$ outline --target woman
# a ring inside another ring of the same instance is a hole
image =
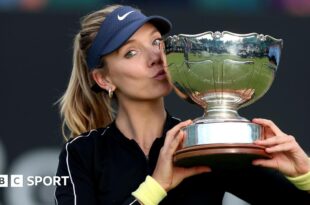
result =
[[[297,143],[270,121],[256,118],[255,122],[265,127],[267,140],[256,142],[267,147],[266,151],[274,157],[270,160],[259,160],[252,162],[255,166],[243,170],[226,172],[205,167],[182,168],[173,166],[172,159],[174,153],[184,137],[181,128],[190,124],[190,120],[182,122],[166,113],[163,99],[172,89],[165,72],[166,59],[163,50],[162,36],[170,30],[171,24],[167,19],[157,16],[146,17],[139,11],[130,6],[110,6],[86,16],[82,21],[81,30],[75,38],[73,68],[68,88],[61,100],[61,112],[64,119],[64,127],[69,128],[70,138],[61,151],[57,176],[70,176],[69,184],[56,187],[55,196],[57,204],[127,204],[221,204],[224,192],[228,191],[239,196],[253,204],[267,204],[266,197],[273,203],[286,203],[291,200],[298,204],[309,203],[310,195],[306,192],[309,188],[310,163],[307,156]],[[284,177],[273,170],[262,168],[262,166],[274,168],[291,177],[290,180],[294,181],[295,186]],[[261,190],[257,188],[261,183],[265,187]],[[117,109],[114,113],[112,107]]]

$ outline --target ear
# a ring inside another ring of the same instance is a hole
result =
[[[109,75],[108,76],[108,72],[106,72],[101,69],[94,69],[91,74],[92,74],[92,77],[99,87],[107,91],[111,90],[114,91],[116,87],[112,82],[112,81]]]

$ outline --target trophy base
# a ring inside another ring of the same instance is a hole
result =
[[[264,147],[248,143],[220,143],[218,144],[198,145],[184,148],[176,152],[174,156],[174,162],[176,166],[186,167],[199,166],[208,166],[212,168],[221,168],[228,169],[242,167],[251,165],[252,160],[260,158],[267,159],[272,157],[269,154],[265,152]]]

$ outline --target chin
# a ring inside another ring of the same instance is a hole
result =
[[[163,98],[164,97],[168,95],[172,92],[173,89],[171,85],[170,85],[166,92],[163,94]]]
[[[167,87],[162,87],[158,86],[158,88],[154,89],[150,92],[147,95],[146,93],[145,99],[152,100],[164,97],[168,95],[172,90],[172,87],[171,86]]]
[[[173,88],[171,84],[167,81],[167,82],[159,86],[158,86],[157,90],[158,89],[161,94],[162,92],[161,96],[163,96],[163,97],[168,95],[172,90]]]
[[[142,93],[139,94],[139,97],[137,96],[139,99],[150,100],[152,100],[167,96],[173,89],[172,85],[167,81],[165,83],[155,84],[154,84],[151,86],[146,86]],[[137,94],[136,92],[135,94]],[[133,94],[134,96],[134,93]]]

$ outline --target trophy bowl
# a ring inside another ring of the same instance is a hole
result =
[[[253,143],[256,139],[263,139],[263,127],[248,120],[237,113],[238,109],[250,105],[262,97],[269,89],[274,79],[279,63],[283,41],[270,36],[256,33],[238,34],[226,31],[208,32],[193,35],[183,34],[166,37],[165,42],[165,49],[167,56],[167,72],[170,80],[179,96],[188,99],[204,109],[204,115],[195,119],[192,124],[184,128],[185,137],[181,146],[174,155],[174,161],[176,165],[186,167],[200,165],[219,166],[224,163],[226,167],[241,164],[246,164],[256,158],[269,158],[270,156],[264,151],[264,147],[258,146]]]

